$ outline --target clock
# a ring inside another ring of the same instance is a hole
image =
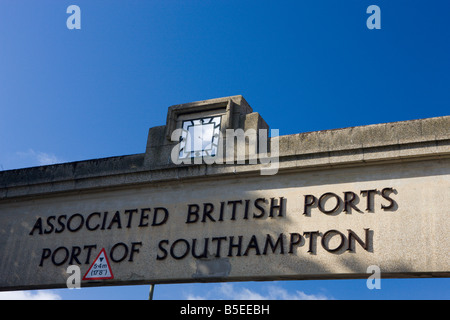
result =
[[[182,121],[182,127],[183,131],[180,140],[180,149],[179,158],[182,159],[190,158],[214,156],[217,154],[219,142],[221,121],[221,116],[214,116],[212,117],[207,117]]]

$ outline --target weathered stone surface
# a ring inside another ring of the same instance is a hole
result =
[[[0,172],[0,290],[65,287],[67,278],[66,269],[69,264],[80,265],[82,276],[103,247],[106,251],[115,279],[93,282],[83,281],[82,286],[126,284],[210,281],[359,278],[367,277],[366,270],[369,265],[379,265],[384,277],[449,276],[450,150],[450,117],[444,117],[297,134],[276,138],[279,144],[279,170],[276,175],[262,176],[260,170],[262,164],[224,164],[174,165],[170,160],[170,150],[177,143],[167,140],[167,124],[175,126],[179,116],[184,117],[183,104],[170,109],[166,126],[150,128],[146,153]],[[227,121],[230,128],[263,128],[267,125],[260,115],[254,112],[241,96],[213,99],[213,104],[224,105],[230,116]],[[184,105],[197,112],[210,102],[203,101]]]

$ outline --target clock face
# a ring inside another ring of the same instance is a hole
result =
[[[209,117],[183,121],[182,125],[183,133],[180,139],[180,153],[179,155],[180,159],[185,158],[189,158],[209,156],[214,156],[217,154],[220,132],[221,116],[217,116],[213,117]]]

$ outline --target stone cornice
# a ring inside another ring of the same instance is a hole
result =
[[[277,137],[279,146],[279,173],[295,170],[308,170],[323,169],[329,167],[363,165],[384,162],[411,161],[427,158],[441,158],[450,156],[450,116],[346,128],[303,133]],[[242,175],[259,175],[262,164],[219,164],[181,165],[167,164],[159,166],[145,160],[148,153],[82,161],[21,169],[4,171],[0,171],[0,201],[20,197],[30,197],[59,192],[79,192],[85,190],[114,188],[140,184],[159,183],[176,180],[201,179],[210,176],[233,177],[238,173]]]

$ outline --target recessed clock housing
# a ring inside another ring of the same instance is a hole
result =
[[[260,134],[259,129],[268,129],[268,126],[259,114],[252,109],[241,95],[227,97],[170,106],[168,110],[166,125],[151,128],[149,132],[146,151],[145,164],[153,168],[163,168],[175,165],[192,165],[191,159],[195,159],[194,165],[202,163],[210,164],[228,160],[227,139],[226,130],[236,130],[240,129],[246,132],[251,128]],[[230,152],[231,161],[234,161],[235,152]],[[174,154],[178,159],[174,161]],[[214,159],[214,162],[209,161]]]
[[[179,158],[181,159],[198,157],[215,156],[218,152],[221,124],[221,116],[215,116],[211,117],[205,117],[203,118],[186,120],[182,122],[182,126],[183,132],[180,138],[180,149]]]

